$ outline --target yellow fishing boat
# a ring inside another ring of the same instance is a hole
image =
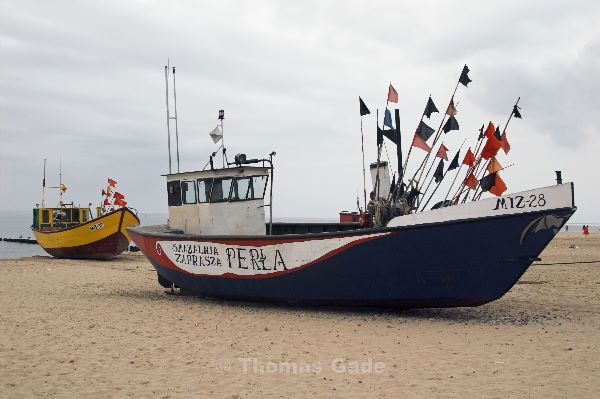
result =
[[[33,209],[33,222],[31,228],[38,243],[46,252],[55,257],[64,258],[87,259],[110,259],[128,249],[130,240],[126,227],[138,226],[140,222],[136,214],[129,208],[125,206],[124,196],[117,192],[111,193],[116,182],[110,178],[108,188],[103,191],[104,201],[101,207],[96,208],[96,216],[92,219],[90,207],[76,207],[73,203],[65,204],[62,200],[62,195],[66,190],[66,186],[61,182],[59,186],[47,188],[58,188],[60,193],[59,207],[48,208],[44,206],[45,174],[45,163],[44,172],[42,206]],[[109,197],[114,201],[109,203]]]
[[[130,240],[126,228],[136,226],[140,224],[139,218],[126,206],[92,219],[90,217],[90,209],[69,206],[54,208],[39,208],[33,209],[33,220],[32,231],[39,245],[50,255],[61,258],[108,259],[113,258],[128,249]]]

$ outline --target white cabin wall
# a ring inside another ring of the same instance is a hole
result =
[[[259,200],[202,204],[199,206],[199,232],[191,232],[194,234],[225,235],[264,235],[266,231],[265,216],[263,204],[263,199]]]
[[[387,162],[381,162],[379,166],[379,180],[380,182],[379,197],[387,199],[389,195],[391,182],[389,172],[388,166]],[[373,190],[376,190],[377,166],[376,164],[371,164],[370,169],[372,180]]]

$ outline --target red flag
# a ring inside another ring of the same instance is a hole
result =
[[[472,189],[476,189],[478,182],[477,178],[474,176],[472,172],[471,172],[464,182],[466,186]]]
[[[443,145],[445,144],[441,144],[436,155],[436,157],[439,157],[447,161],[448,161],[448,158],[447,153],[448,149]]]
[[[103,204],[105,206],[111,205],[110,204],[109,202],[108,199],[104,199]]]
[[[469,148],[462,162],[464,164],[469,166],[473,166],[475,161],[475,157],[472,151],[471,152],[471,148]]]
[[[415,133],[412,144],[412,146],[420,148],[428,153],[431,152],[431,149],[425,141],[420,135]]]
[[[495,137],[493,133],[492,132],[491,136],[488,136],[486,143],[481,153],[481,157],[487,160],[491,158],[496,156],[498,151],[501,147],[502,143],[498,140]]]
[[[108,185],[112,187],[116,186],[117,182],[114,180],[110,178],[108,178]]]
[[[117,192],[115,192],[114,195],[115,200],[120,199],[118,200],[123,200],[125,197],[121,193]]]
[[[497,196],[501,196],[503,192],[507,191],[507,187],[505,183],[500,177],[500,176],[497,172],[496,174],[495,181],[493,186],[491,187],[489,191]]]
[[[487,128],[486,129],[484,134],[488,139],[491,135],[492,137],[494,136],[495,128],[494,124],[490,121]]]
[[[511,147],[509,142],[508,141],[506,136],[506,132],[503,132],[501,136],[501,147],[505,153],[506,155],[510,151]]]
[[[389,85],[388,94],[388,101],[396,103],[398,102],[398,94],[397,92],[391,84]]]
[[[128,203],[121,198],[116,198],[114,202],[115,205],[120,206],[124,206]]]

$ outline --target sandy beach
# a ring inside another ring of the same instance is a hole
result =
[[[41,257],[1,260],[0,325],[0,397],[207,397],[228,398],[261,397],[414,397],[542,398],[592,397],[600,392],[600,232],[585,239],[580,232],[561,233],[511,291],[499,301],[477,308],[410,310],[293,307],[169,295],[157,284],[154,270],[141,254],[127,254],[113,261],[75,261]]]

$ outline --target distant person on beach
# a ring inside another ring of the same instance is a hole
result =
[[[589,236],[589,227],[588,225],[584,225],[582,229],[583,229],[583,232],[584,236]]]
[[[569,227],[567,224],[565,227],[565,231],[568,232],[569,228]]]

